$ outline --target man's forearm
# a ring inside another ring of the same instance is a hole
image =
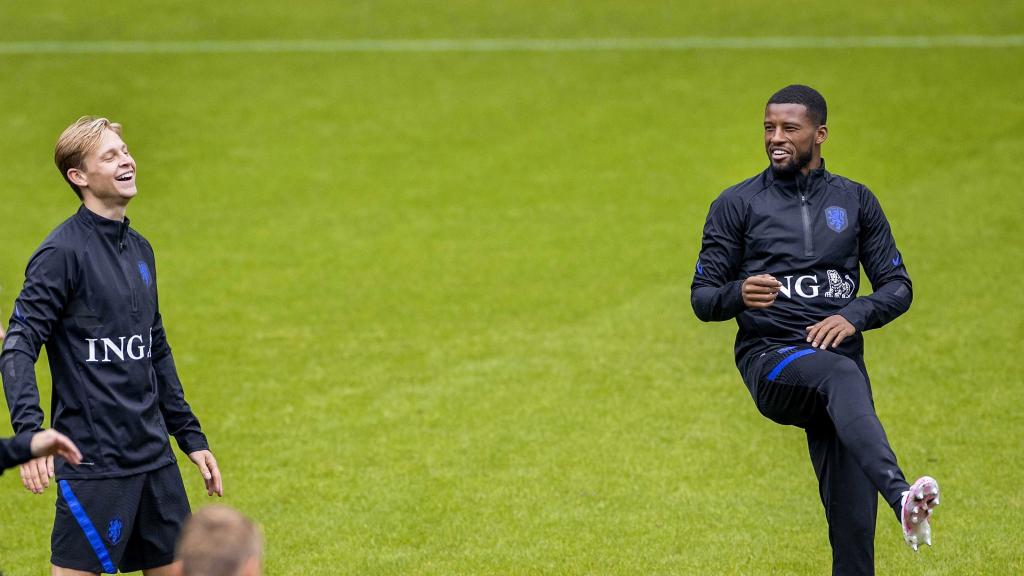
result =
[[[6,349],[0,356],[0,373],[2,377],[6,400],[10,411],[12,426],[16,433],[41,431],[44,416],[39,403],[39,397],[35,374],[35,363],[29,355],[17,349]]]
[[[25,432],[17,435],[13,438],[0,440],[0,475],[6,468],[23,463],[31,459],[31,441],[33,434],[32,432]]]
[[[691,304],[697,317],[704,322],[729,320],[735,317],[746,308],[743,302],[741,290],[741,281],[732,281],[720,287],[706,286],[694,286],[691,291]]]
[[[880,327],[890,322],[908,310],[912,301],[912,290],[909,282],[901,280],[894,280],[881,286],[870,295],[856,298],[839,312],[845,318],[859,331],[865,331]]]
[[[169,352],[154,360],[154,368],[157,378],[160,402],[160,409],[169,433],[174,437],[183,452],[188,453],[209,448],[207,440],[201,429],[199,421],[184,398],[184,392],[173,361],[173,358]]]

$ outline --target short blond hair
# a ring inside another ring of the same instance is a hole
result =
[[[98,146],[102,138],[103,131],[107,129],[111,130],[120,136],[122,132],[121,124],[112,122],[106,118],[89,116],[83,116],[65,129],[58,139],[55,149],[55,163],[62,176],[81,200],[82,193],[79,187],[70,180],[67,173],[71,169],[84,169],[84,158]]]
[[[182,576],[237,576],[249,559],[262,557],[263,541],[262,536],[257,526],[245,516],[233,508],[222,505],[210,505],[201,509],[190,518],[182,532],[177,549],[177,559],[182,562]]]

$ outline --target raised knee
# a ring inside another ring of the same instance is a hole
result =
[[[826,381],[831,385],[841,386],[848,390],[855,387],[868,391],[868,382],[857,363],[849,358],[836,354],[837,358],[830,368]]]
[[[834,354],[835,358],[832,363],[830,373],[837,376],[847,378],[855,378],[853,377],[863,378],[863,374],[855,361],[843,355]]]

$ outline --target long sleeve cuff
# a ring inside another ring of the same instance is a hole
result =
[[[209,445],[205,434],[198,432],[183,432],[175,435],[175,439],[181,451],[186,454],[201,450],[209,450]]]
[[[31,459],[31,442],[34,432],[23,432],[8,440],[0,440],[0,475],[5,468],[23,463]]]
[[[837,313],[845,318],[859,332],[863,332],[871,328],[869,324],[869,320],[872,310],[871,303],[862,297],[857,297]]]
[[[741,293],[742,281],[736,280],[719,287],[707,286],[693,287],[691,294],[691,304],[698,318],[703,321],[723,321],[732,319],[745,310]]]

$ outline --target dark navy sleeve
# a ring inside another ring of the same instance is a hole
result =
[[[39,396],[35,374],[35,365],[42,347],[48,340],[55,325],[61,317],[73,287],[73,254],[53,246],[44,246],[34,254],[27,267],[24,286],[15,303],[0,361],[0,371],[2,375],[5,395],[15,433],[41,431],[44,415],[39,404]]]
[[[876,197],[866,188],[862,188],[860,200],[860,230],[859,243],[860,259],[872,286],[873,294],[856,298],[839,312],[844,317],[860,332],[883,326],[908,310],[912,300],[912,285],[901,254],[897,248],[888,222]]]
[[[31,459],[31,442],[34,432],[23,432],[10,439],[0,439],[0,475],[7,468],[23,463]]]
[[[152,331],[152,363],[156,376],[158,385],[160,409],[169,433],[174,437],[180,449],[186,454],[201,450],[209,449],[207,439],[201,430],[200,423],[185,400],[183,388],[177,372],[170,346],[169,346],[159,310],[158,304]],[[153,272],[155,278],[155,266]]]
[[[723,194],[712,203],[703,231],[702,244],[691,286],[691,304],[696,315],[702,321],[723,321],[733,318],[746,309],[742,300],[741,289],[742,279],[738,278],[743,251],[744,225],[744,212],[739,198]]]

